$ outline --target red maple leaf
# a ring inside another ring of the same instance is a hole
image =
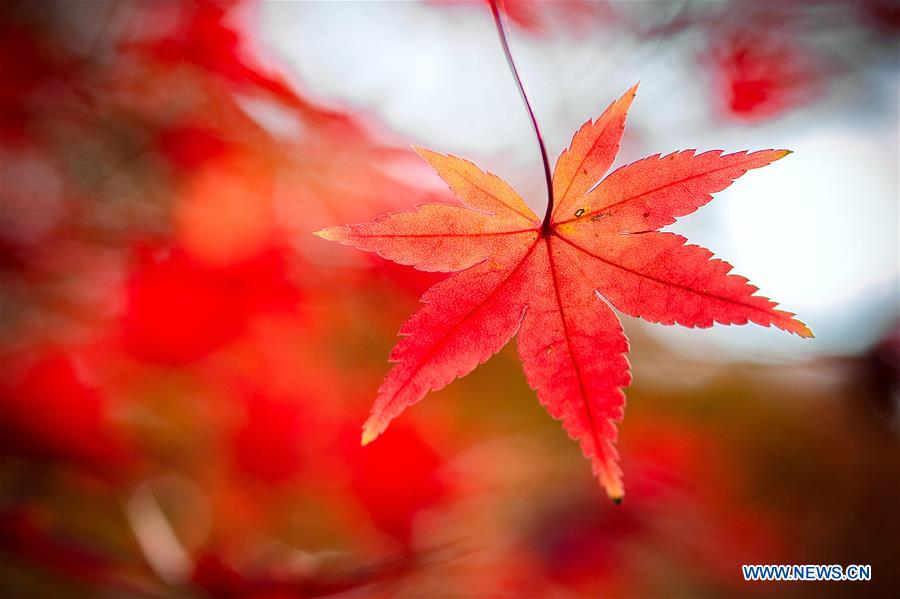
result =
[[[427,290],[422,299],[425,306],[404,324],[390,358],[396,364],[383,383],[363,432],[363,445],[373,440],[408,406],[470,371],[496,353],[518,332],[518,348],[528,383],[537,391],[540,402],[578,443],[611,499],[621,500],[623,489],[615,444],[617,423],[623,418],[625,399],[622,389],[630,384],[628,342],[613,308],[651,322],[695,327],[753,322],[809,337],[813,333],[790,313],[779,310],[743,277],[728,274],[732,267],[702,247],[686,244],[686,238],[657,230],[698,209],[749,169],[762,167],[789,154],[784,149],[734,153],[685,151],[652,156],[620,168],[601,181],[617,152],[636,85],[610,106],[597,121],[584,123],[557,162],[552,181],[553,212],[543,223],[507,183],[464,160],[424,150],[418,150],[465,205],[425,204],[412,211],[387,214],[370,223],[325,229],[315,234],[423,270],[457,273]]]

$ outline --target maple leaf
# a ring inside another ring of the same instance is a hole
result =
[[[324,229],[315,235],[427,271],[456,272],[424,292],[423,307],[404,324],[389,360],[396,363],[381,386],[371,414],[363,428],[363,445],[375,440],[404,409],[483,363],[518,333],[518,348],[527,380],[546,409],[578,443],[610,498],[619,501],[624,493],[615,445],[617,424],[623,417],[625,398],[622,389],[630,384],[628,342],[613,308],[651,322],[697,327],[754,322],[811,338],[812,332],[792,314],[780,310],[744,278],[729,273],[732,267],[702,247],[686,244],[686,238],[657,230],[696,210],[750,169],[762,167],[789,154],[785,149],[734,153],[685,151],[649,157],[620,168],[601,180],[617,154],[626,117],[637,89],[635,85],[594,121],[585,122],[558,160],[552,177],[553,211],[544,224],[505,181],[462,159],[416,148],[465,205],[425,204],[412,211],[388,214],[368,223]]]

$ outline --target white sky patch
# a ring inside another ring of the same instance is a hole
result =
[[[873,288],[896,279],[898,271],[898,209],[894,169],[875,136],[859,130],[836,130],[812,132],[796,141],[795,152],[762,176],[755,177],[751,185],[735,185],[729,195],[724,226],[733,240],[734,259],[756,274],[767,290],[798,310],[823,308],[838,303],[846,303]],[[779,247],[784,240],[790,240],[790,247]],[[774,238],[779,244],[766,243]]]
[[[264,99],[247,96],[238,96],[237,101],[243,110],[262,127],[275,137],[286,139],[298,140],[304,133],[304,125],[293,112],[268,99]]]

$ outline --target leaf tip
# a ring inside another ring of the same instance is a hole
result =
[[[332,241],[336,239],[334,228],[326,228],[328,229],[323,229],[313,232],[313,235],[326,240]]]
[[[600,482],[607,495],[613,503],[620,504],[625,496],[624,487],[618,472],[618,468],[614,468],[615,471],[611,472],[607,471],[599,473]]]
[[[383,431],[378,428],[370,419],[364,424],[361,439],[361,446],[365,447],[377,439]]]
[[[776,158],[773,160],[779,160],[784,157],[793,153],[793,151],[784,149],[776,151]]]
[[[378,436],[366,428],[362,433],[361,442],[361,446],[365,447],[375,440]]]
[[[791,333],[796,334],[802,338],[814,338],[815,336],[811,329],[803,322],[793,317],[793,314],[788,313],[789,319],[787,325],[789,325],[782,328]]]
[[[438,154],[435,152],[426,148],[412,144],[411,147],[413,151],[423,159],[430,163]]]

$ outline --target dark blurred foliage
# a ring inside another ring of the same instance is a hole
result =
[[[411,152],[388,145],[370,121],[313,104],[275,68],[258,63],[240,20],[252,3],[90,2],[6,2],[0,9],[0,130],[3,207],[0,318],[0,595],[12,597],[106,596],[272,598],[324,596],[641,596],[712,595],[895,596],[900,586],[900,463],[897,414],[898,332],[864,354],[811,360],[787,366],[705,363],[660,348],[636,326],[631,331],[637,372],[621,437],[628,496],[623,506],[608,505],[575,448],[543,413],[522,379],[512,348],[407,414],[377,443],[361,449],[357,435],[400,323],[435,277],[322,243],[310,234],[324,225],[365,220],[386,210],[449,197],[417,187],[427,174]],[[832,74],[802,39],[761,45],[747,30],[719,26],[710,68],[735,116],[756,118],[792,110]],[[745,563],[872,563],[872,583],[777,585],[741,583],[739,565]],[[873,36],[895,36],[899,18],[890,2],[862,2],[852,10]],[[550,5],[510,2],[511,20],[541,36],[544,14],[562,14]],[[615,18],[614,6],[584,4],[583,11]],[[700,17],[688,10],[666,27],[684,27]],[[753,26],[740,2],[732,25]]]

